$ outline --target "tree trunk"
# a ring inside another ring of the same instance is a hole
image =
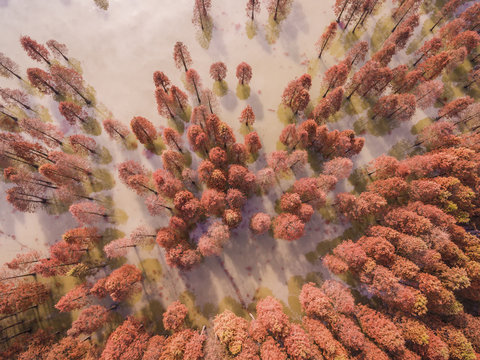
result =
[[[429,29],[431,33],[432,31],[433,33],[433,30],[439,23],[444,17],[445,16],[441,16],[435,24]]]
[[[345,2],[343,6],[341,11],[336,20],[337,23],[339,23],[342,15],[344,11],[350,0],[345,0]]]

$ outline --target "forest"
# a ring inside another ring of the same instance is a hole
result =
[[[2,170],[2,208],[27,226],[32,218],[39,219],[39,228],[53,228],[62,235],[18,252],[0,267],[0,360],[234,360],[421,360],[480,360],[480,2],[461,0],[334,0],[324,12],[305,16],[326,18],[323,30],[304,50],[303,74],[279,68],[264,74],[253,65],[259,61],[245,49],[239,57],[213,54],[216,34],[222,32],[216,0],[189,0],[189,23],[201,49],[217,59],[202,72],[204,59],[196,55],[197,44],[176,40],[169,45],[166,63],[156,61],[157,70],[150,74],[149,95],[155,103],[156,118],[147,117],[133,99],[127,104],[136,116],[119,119],[100,100],[103,94],[86,81],[88,56],[81,63],[68,45],[52,38],[42,43],[33,32],[18,39],[26,60],[12,58],[5,48],[0,52],[0,85],[0,166]],[[235,36],[276,49],[291,29],[289,22],[301,0],[241,0],[243,22]],[[258,89],[256,80],[275,76],[283,85],[272,109],[259,106],[262,93],[274,93],[274,86]],[[117,4],[95,0],[95,10],[107,15]],[[275,52],[275,56],[297,59],[291,54]],[[32,226],[30,242],[38,242]],[[272,283],[267,267],[277,276]],[[1,243],[15,240],[1,236]]]

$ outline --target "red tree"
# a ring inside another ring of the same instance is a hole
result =
[[[188,91],[193,94],[193,93],[196,94],[197,98],[198,104],[201,104],[200,92],[201,88],[201,83],[199,74],[193,69],[191,67],[186,73],[186,86]]]
[[[292,2],[292,0],[269,0],[267,7],[270,16],[272,16],[274,21],[278,23],[280,21],[286,18],[290,10]]]
[[[175,301],[169,305],[167,309],[163,315],[163,324],[165,329],[169,331],[176,332],[182,329],[185,325],[185,320],[188,314],[188,310],[186,306],[179,301]]]
[[[140,116],[136,116],[131,120],[130,125],[133,132],[139,141],[143,144],[147,144],[152,145],[157,136],[157,132],[154,126],[150,121],[145,118]]]
[[[420,108],[425,109],[433,105],[443,92],[444,86],[443,81],[430,80],[432,81],[427,81],[420,84],[417,87],[414,91],[414,95],[416,96],[416,100],[417,104]]]
[[[274,219],[272,224],[273,228],[273,233],[275,238],[282,239],[290,241],[296,240],[303,236],[304,232],[304,228],[305,224],[295,215],[288,213],[283,213],[278,216]]]
[[[364,41],[359,41],[350,49],[346,57],[348,59],[350,59],[350,66],[357,64],[362,61],[364,61],[369,48],[368,42]]]
[[[83,333],[89,335],[94,332],[103,327],[108,321],[110,314],[109,310],[99,305],[93,305],[89,307],[82,310],[79,316],[72,324],[70,328],[67,332],[67,336],[77,336]]]
[[[257,132],[252,132],[246,135],[245,136],[245,146],[247,147],[247,151],[251,154],[256,154],[262,147],[259,136],[258,136]]]
[[[115,329],[108,338],[101,356],[101,360],[116,360],[122,358],[136,360],[141,360],[144,353],[148,345],[148,340],[149,336],[146,332],[142,323],[141,323],[133,317],[128,317],[122,324]]]
[[[20,42],[23,48],[31,58],[38,62],[45,61],[49,65],[51,65],[49,58],[50,55],[47,49],[42,45],[38,43],[34,40],[27,36],[23,36],[20,38]]]
[[[348,75],[349,69],[346,64],[342,62],[342,63],[333,66],[326,71],[324,75],[323,82],[325,86],[326,84],[327,89],[323,96],[324,98],[331,89],[344,85]]]
[[[438,53],[438,52],[442,47],[442,42],[441,38],[437,37],[433,37],[433,38],[424,42],[421,48],[419,48],[416,52],[417,55],[420,55],[419,59],[417,59],[413,65],[414,67],[424,58],[428,58]]]
[[[84,224],[92,224],[101,221],[108,221],[110,216],[105,208],[101,205],[97,203],[86,201],[74,204],[70,206],[69,210],[79,223]]]
[[[217,63],[213,63],[210,67],[210,75],[213,80],[221,82],[225,79],[227,71],[227,69],[226,65],[222,62],[215,62]]]
[[[69,60],[67,56],[68,52],[68,49],[66,45],[59,42],[53,39],[51,39],[46,42],[47,47],[48,47],[55,57],[60,57],[64,59],[65,61],[69,62]]]
[[[443,69],[447,66],[451,59],[450,54],[446,51],[442,52],[429,58],[420,65],[421,70],[424,71],[424,78],[427,80],[431,80],[439,76]]]
[[[79,121],[84,124],[88,123],[87,122],[87,113],[83,109],[83,108],[76,104],[72,102],[65,101],[59,103],[59,109],[60,113],[64,116],[68,123],[72,125],[76,124],[78,120]]]
[[[195,2],[193,10],[193,14],[192,23],[200,26],[203,32],[205,29],[206,23],[207,23],[210,17],[208,11],[210,10],[211,6],[211,0],[195,0]]]
[[[434,31],[432,30],[446,17],[448,17],[452,15],[458,7],[458,6],[462,4],[463,0],[450,0],[444,4],[440,10],[440,12],[441,16],[439,18],[430,29],[430,31]]]
[[[80,97],[87,105],[91,105],[92,101],[86,97],[86,90],[83,84],[83,79],[81,75],[73,69],[64,67],[60,65],[55,65],[50,66],[50,72],[55,82],[55,83],[62,93],[69,93],[77,97]]]
[[[189,52],[186,46],[181,42],[177,42],[174,47],[174,51],[173,56],[175,63],[176,67],[179,69],[184,68],[184,69],[186,73],[188,71],[188,67],[192,64],[192,60]]]
[[[458,116],[460,112],[461,112],[474,102],[474,99],[469,96],[458,98],[446,104],[439,110],[437,118],[435,120],[437,121],[444,117],[450,118],[454,118]]]
[[[103,125],[104,129],[107,133],[112,139],[120,139],[125,142],[127,136],[130,134],[129,128],[119,121],[114,119],[106,119],[103,121]]]
[[[388,119],[393,119],[401,121],[408,121],[412,117],[415,112],[416,107],[416,103],[415,96],[411,94],[398,94],[394,95],[387,95],[380,98],[373,109],[375,116],[373,117],[380,116],[384,117]]]
[[[8,78],[13,75],[14,76],[18,79],[22,81],[22,77],[18,74],[18,64],[17,64],[3,53],[0,52],[0,75],[5,77]]]
[[[59,89],[57,89],[54,83],[52,76],[48,73],[38,68],[28,68],[27,71],[27,77],[31,84],[41,92],[47,94],[54,94],[58,96],[61,95]]]
[[[321,56],[323,52],[327,47],[327,46],[331,45],[331,41],[329,44],[329,40],[335,36],[337,29],[337,23],[335,22],[331,22],[333,23],[330,23],[325,31],[317,42],[316,44],[317,50],[319,53],[318,58],[321,58]]]
[[[251,124],[252,126],[255,121],[255,115],[250,105],[247,105],[242,111],[240,116],[239,118],[240,122],[245,124],[248,128]]]
[[[244,85],[248,85],[252,77],[252,70],[251,66],[244,62],[241,62],[237,67],[236,72],[236,76],[239,81],[239,84]]]
[[[121,301],[133,293],[140,290],[139,282],[142,280],[142,273],[135,265],[126,264],[121,267],[112,271],[108,277],[99,280],[91,289],[91,293],[97,295],[107,292],[114,301]]]
[[[19,120],[19,126],[26,132],[33,137],[38,139],[46,145],[51,147],[55,147],[62,146],[64,142],[62,142],[64,135],[54,124],[48,123],[36,118],[24,118]]]
[[[260,12],[260,0],[247,0],[246,9],[247,16],[249,16],[250,17],[253,22],[254,20],[254,14]]]

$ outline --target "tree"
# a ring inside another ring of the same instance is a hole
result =
[[[409,39],[413,34],[415,27],[417,27],[419,23],[419,14],[413,14],[402,23],[401,26],[396,29],[390,36],[387,41],[395,44],[395,48],[397,51],[403,49],[406,45]]]
[[[244,85],[248,85],[252,77],[252,70],[251,66],[244,62],[241,62],[237,67],[236,72],[236,76],[239,81],[239,84]]]
[[[358,20],[354,27],[351,33],[355,33],[356,30],[359,25],[364,23],[364,22],[366,18],[373,10],[378,1],[379,0],[365,0],[361,6],[361,13],[359,17],[358,15]]]
[[[90,286],[87,284],[80,284],[68,292],[59,300],[55,306],[60,312],[69,312],[76,309],[79,309],[89,304],[91,299],[89,298],[90,290]]]
[[[292,0],[269,0],[267,7],[270,16],[273,16],[273,20],[277,23],[282,20],[286,18],[290,10],[292,2]]]
[[[446,17],[448,17],[452,15],[458,7],[458,6],[462,4],[464,2],[461,0],[449,0],[448,2],[443,5],[440,11],[441,15],[439,18],[430,29],[431,33],[433,30],[440,22],[442,20]]]
[[[298,194],[299,194],[303,203],[307,203],[315,207],[319,207],[324,205],[326,200],[326,196],[325,191],[327,190],[321,178],[317,177],[306,177],[298,180],[294,182],[293,187],[293,191]]]
[[[334,280],[327,280],[322,284],[321,289],[325,295],[329,298],[333,305],[335,310],[346,315],[353,314],[356,308],[355,300],[350,291],[348,287],[342,283]]]
[[[90,290],[92,294],[96,295],[106,293],[115,301],[121,301],[123,300],[133,293],[140,290],[139,283],[142,279],[142,273],[135,265],[126,264],[113,271],[105,278],[100,279]]]
[[[84,246],[88,246],[99,241],[103,237],[98,234],[98,229],[94,227],[80,227],[78,228],[74,228],[66,231],[62,236],[62,240],[68,243],[74,244],[78,244]]]
[[[19,120],[19,126],[26,132],[33,137],[38,139],[46,145],[51,147],[55,147],[62,146],[64,142],[62,142],[64,135],[54,124],[46,123],[41,120],[37,118],[24,118]]]
[[[83,108],[76,104],[72,102],[67,101],[59,102],[59,111],[65,118],[69,124],[74,125],[78,120],[83,124],[87,124],[87,113],[83,109]]]
[[[232,128],[225,123],[223,122],[222,122],[217,124],[212,130],[213,133],[214,131],[215,140],[218,146],[225,148],[223,149],[227,149],[235,143],[235,136],[233,132]]]
[[[8,78],[13,75],[14,76],[18,79],[22,81],[22,77],[18,74],[18,64],[17,64],[3,53],[0,52],[0,75],[4,77]]]
[[[397,48],[394,42],[388,41],[386,42],[385,42],[381,49],[375,53],[372,57],[372,61],[378,62],[379,65],[383,66],[387,66],[390,62],[393,56],[397,52]]]
[[[359,62],[364,61],[369,48],[368,42],[364,41],[359,41],[351,48],[347,54],[346,58],[351,60],[350,61],[350,66],[352,66],[359,63]]]
[[[105,347],[100,358],[106,360],[128,359],[135,360],[141,360],[144,353],[147,348],[149,335],[146,332],[143,324],[130,315],[126,320],[111,333],[106,342]]]
[[[206,211],[208,215],[218,215],[222,214],[225,209],[226,201],[225,194],[214,189],[207,189],[202,193],[201,204]]]
[[[94,332],[103,327],[108,321],[110,314],[109,310],[102,306],[98,305],[93,305],[82,310],[79,316],[72,324],[70,328],[67,332],[67,336],[77,336],[83,333],[89,335]]]
[[[444,117],[450,118],[454,118],[458,116],[460,112],[461,112],[474,102],[474,99],[469,96],[458,98],[446,104],[439,110],[437,118],[435,120],[437,121]]]
[[[174,176],[180,178],[182,173],[185,166],[185,160],[182,154],[179,152],[171,150],[167,150],[162,153],[162,160],[164,169],[166,170]]]
[[[478,14],[480,13],[480,6],[478,3],[474,3],[461,13],[461,17],[466,23],[470,30],[475,30],[480,24],[480,22],[478,18]]]
[[[347,7],[351,2],[351,0],[336,0],[334,6],[334,12],[337,17],[336,22],[339,23],[341,19],[343,13]]]
[[[333,66],[326,71],[324,75],[323,82],[327,89],[323,96],[325,98],[330,90],[337,87],[344,85],[346,81],[349,72],[349,68],[346,64],[342,62],[342,63]]]
[[[476,67],[471,69],[469,73],[469,79],[470,81],[463,87],[466,89],[468,89],[472,84],[477,83],[477,84],[480,83],[480,67]]]
[[[414,90],[414,94],[416,97],[416,103],[420,108],[425,109],[433,105],[443,92],[444,86],[443,81],[432,80],[430,81],[423,82],[417,86]]]
[[[185,325],[185,320],[188,314],[188,310],[186,306],[179,301],[175,301],[169,305],[167,309],[163,315],[163,324],[165,329],[169,331],[176,332],[183,329]]]
[[[249,16],[250,17],[253,22],[254,20],[254,14],[260,12],[260,0],[247,0],[246,9],[247,16]]]
[[[160,87],[167,93],[169,92],[169,88],[171,84],[170,80],[166,74],[164,72],[160,71],[155,71],[153,74],[153,79],[155,87]]]
[[[213,63],[210,67],[210,75],[213,80],[220,82],[224,80],[226,76],[227,70],[227,69],[226,65],[222,62],[215,62],[217,63]]]
[[[353,164],[351,160],[347,158],[341,157],[337,157],[329,161],[324,164],[323,174],[328,175],[333,175],[336,179],[340,180],[348,178],[353,168]]]
[[[14,89],[0,88],[0,95],[4,101],[8,104],[17,105],[24,109],[34,112],[36,112],[32,107],[29,96],[24,92],[18,89]]]
[[[359,321],[363,331],[370,337],[376,341],[379,345],[387,351],[394,353],[405,351],[405,342],[399,329],[395,325],[395,324],[382,314],[364,305],[358,305],[356,313],[356,316]]]
[[[179,69],[184,68],[185,72],[189,71],[188,70],[188,67],[192,65],[192,60],[189,52],[186,46],[181,42],[177,42],[174,47],[174,51],[173,56],[175,63],[176,67]]]
[[[127,253],[129,248],[134,247],[137,245],[129,238],[118,238],[120,239],[113,240],[107,244],[105,245],[103,249],[108,258],[112,258],[121,257],[125,256]]]
[[[103,220],[108,221],[110,217],[105,208],[101,205],[97,203],[88,201],[84,201],[82,202],[76,203],[70,206],[69,210],[78,222],[82,224],[92,224]]]
[[[319,53],[318,58],[321,58],[321,56],[323,52],[331,43],[331,41],[329,45],[329,40],[335,36],[337,29],[337,23],[335,22],[331,22],[328,26],[325,31],[317,42],[316,44],[317,50]]]
[[[462,47],[465,47],[468,53],[470,53],[477,47],[480,42],[480,36],[477,32],[471,31],[463,31],[454,38],[452,40],[450,46],[453,49],[458,49]]]
[[[240,122],[245,124],[248,128],[251,124],[252,126],[255,121],[255,115],[250,105],[247,105],[242,111],[240,116],[239,118]]]
[[[50,295],[50,289],[44,284],[37,282],[32,282],[24,280],[19,280],[21,281],[9,282],[5,284],[2,283],[2,293],[4,294],[0,302],[0,314],[13,314],[24,311],[32,307],[38,307],[38,305],[42,304],[47,300]]]
[[[247,194],[251,193],[254,189],[256,182],[255,175],[251,172],[245,167],[240,165],[231,165],[228,170],[228,183],[230,187],[236,188],[243,192]]]
[[[190,68],[186,73],[186,85],[187,89],[191,94],[195,93],[197,97],[198,104],[201,104],[200,92],[201,86],[200,76],[199,75],[194,69]]]
[[[350,220],[353,221],[362,221],[366,218],[372,215],[375,216],[385,209],[387,203],[385,199],[379,195],[369,192],[363,192],[357,197],[351,194],[343,193],[337,195],[335,205],[336,209]]]
[[[46,41],[47,48],[48,47],[49,48],[55,57],[62,57],[65,61],[69,62],[69,60],[67,56],[68,52],[68,49],[66,45],[59,42],[53,39]]]
[[[158,113],[162,116],[169,117],[173,119],[175,116],[175,114],[172,108],[173,107],[172,100],[173,100],[171,94],[167,93],[162,87],[157,87],[155,91],[155,97],[157,104],[157,109]]]
[[[438,52],[442,47],[442,42],[441,38],[437,37],[433,37],[433,38],[424,42],[422,46],[415,53],[421,56],[417,59],[413,65],[415,67],[424,57],[428,58],[432,56],[437,54]]]
[[[59,342],[53,344],[45,358],[45,360],[58,360],[81,359],[87,359],[91,357],[95,356],[93,347],[90,342],[81,341],[77,338],[70,336],[62,338]]]
[[[439,37],[443,40],[444,44],[447,44],[454,38],[463,31],[464,31],[466,25],[465,21],[461,18],[457,18],[449,22],[440,28],[439,33]]]
[[[394,10],[393,16],[395,20],[399,19],[398,20],[396,24],[392,30],[393,33],[401,23],[406,17],[416,13],[418,9],[422,2],[419,0],[405,0],[400,4],[398,8]]]
[[[70,93],[81,98],[87,105],[91,105],[92,101],[86,97],[85,93],[86,91],[83,84],[83,79],[81,75],[73,69],[58,65],[55,64],[50,67],[50,72],[55,83],[62,93]]]
[[[123,141],[125,141],[127,137],[130,133],[129,128],[119,121],[114,119],[106,119],[104,120],[103,121],[103,126],[105,131],[106,131],[110,138],[115,139],[120,139]]]
[[[157,136],[157,132],[154,126],[150,121],[145,118],[140,116],[137,116],[131,119],[130,125],[131,129],[139,141],[143,144],[148,145],[152,145]]]
[[[208,141],[206,133],[202,130],[201,126],[196,125],[192,125],[188,128],[187,133],[187,137],[189,141],[190,145],[194,151],[198,151],[202,150],[207,153],[207,141]]]
[[[175,130],[169,127],[165,127],[163,133],[163,138],[165,143],[169,148],[173,148],[178,151],[182,153],[183,153],[182,147],[181,146],[183,141],[180,134]]]
[[[244,142],[248,152],[251,154],[257,154],[260,149],[262,148],[262,143],[261,145],[260,139],[257,132],[252,132],[245,135],[245,139]]]
[[[385,79],[380,79],[379,76],[386,76],[380,72],[380,64],[376,61],[370,60],[361,67],[354,75],[351,81],[349,86],[350,90],[350,94],[346,97],[348,101],[354,93],[358,91],[363,95],[361,96],[366,96],[371,89],[381,84],[385,83]],[[387,85],[390,79],[386,79],[388,80]]]
[[[50,55],[47,49],[42,45],[38,43],[34,40],[27,36],[23,36],[20,38],[20,42],[23,48],[26,52],[28,56],[29,56],[34,60],[40,62],[45,61],[50,67],[51,63],[49,60]]]
[[[224,245],[228,240],[230,236],[230,232],[228,226],[223,224],[219,221],[214,221],[209,227],[206,233],[199,238],[198,245],[198,249],[203,256],[217,256],[221,254]]]
[[[250,221],[250,229],[256,234],[262,234],[266,232],[270,229],[271,223],[271,219],[269,215],[264,213],[257,213],[252,216],[252,217]]]
[[[206,23],[207,23],[210,17],[208,13],[210,9],[211,5],[211,0],[195,0],[195,2],[193,10],[193,14],[192,23],[198,25],[200,25],[203,32],[205,29]]]
[[[75,134],[77,135],[72,135],[68,137],[69,142],[72,148],[77,154],[84,155],[91,155],[89,154],[97,155],[97,152],[95,151],[96,143],[94,139],[80,134]]]
[[[393,119],[401,121],[408,121],[412,117],[415,112],[416,107],[416,103],[415,96],[411,94],[396,94],[392,95],[387,95],[380,98],[373,109],[374,113],[374,118],[377,116],[381,116],[389,119]]]
[[[288,213],[282,213],[275,218],[272,223],[273,229],[273,233],[275,238],[282,239],[290,241],[296,240],[303,236],[304,232],[304,227],[305,225],[296,215]]]
[[[350,6],[346,8],[346,16],[348,19],[345,25],[344,29],[346,30],[350,23],[354,18],[359,18],[362,14],[361,8],[364,3],[363,1],[357,0],[350,0]]]
[[[30,83],[41,92],[47,94],[54,94],[58,96],[61,95],[59,90],[55,86],[52,76],[48,73],[38,68],[28,68],[27,71],[27,76]]]

